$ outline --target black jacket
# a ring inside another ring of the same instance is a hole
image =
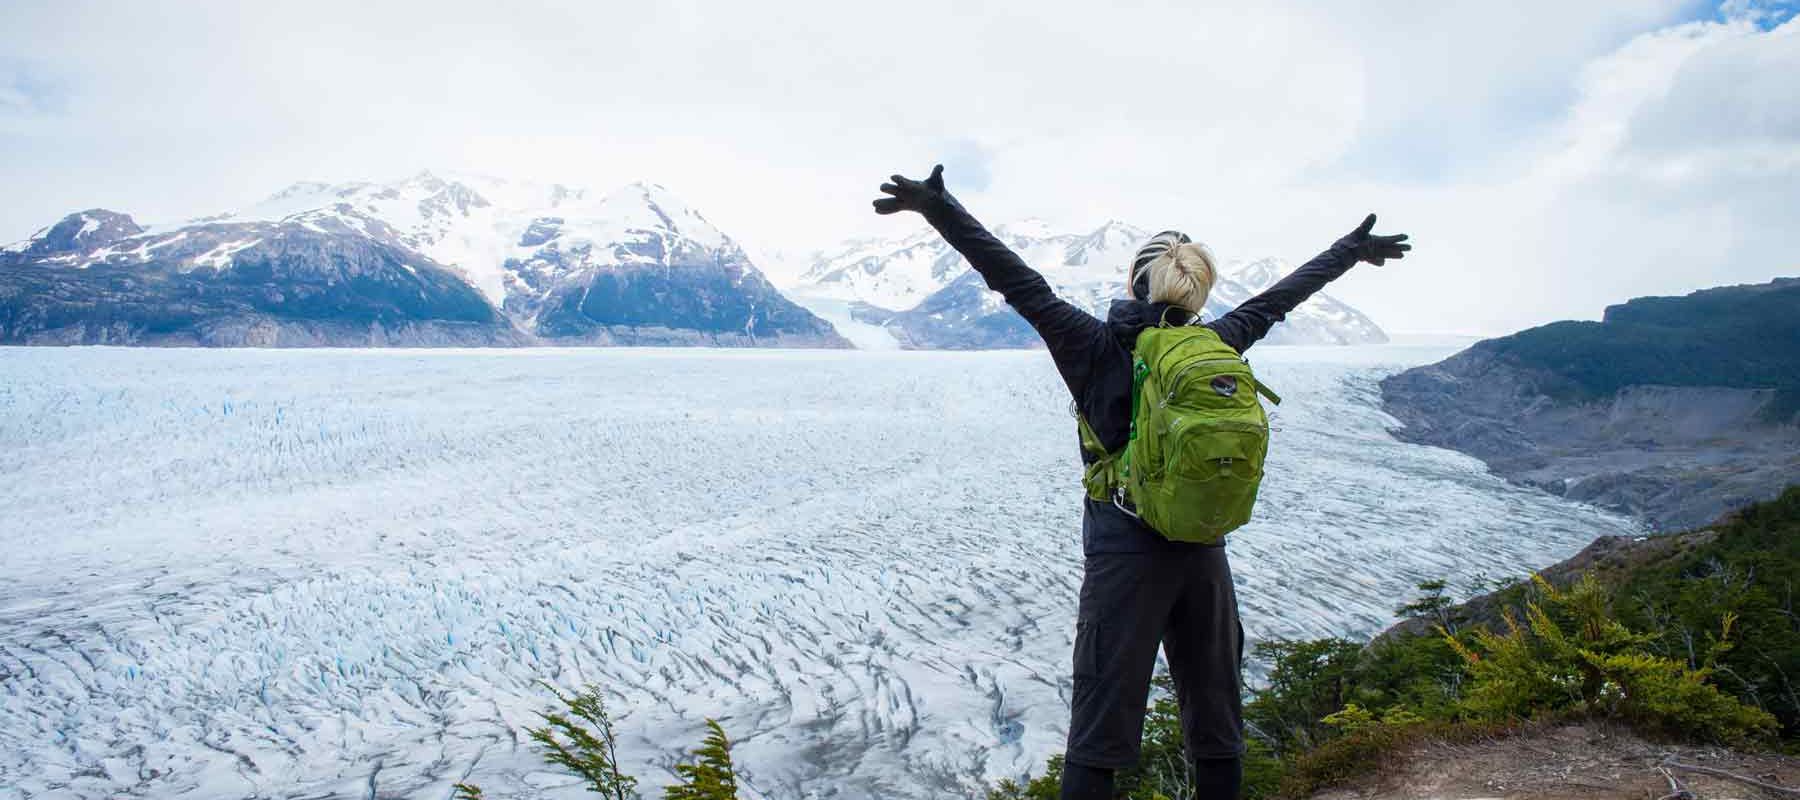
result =
[[[1044,278],[990,233],[951,196],[944,202],[925,211],[926,219],[1037,332],[1042,337],[1077,406],[1109,452],[1123,447],[1129,435],[1133,348],[1139,331],[1157,325],[1166,310],[1172,322],[1187,322],[1185,311],[1128,299],[1115,300],[1104,322],[1057,296]],[[1275,284],[1218,319],[1202,323],[1240,353],[1265,336],[1287,313],[1356,263],[1353,245],[1341,240]],[[1172,542],[1109,503],[1085,500],[1083,523],[1084,552],[1141,552],[1201,545]]]

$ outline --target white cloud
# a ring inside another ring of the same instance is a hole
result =
[[[1559,317],[1597,317],[1602,306],[1640,294],[1681,292],[1724,283],[1762,281],[1775,275],[1800,273],[1793,209],[1800,208],[1800,126],[1770,95],[1800,96],[1800,71],[1787,66],[1800,57],[1797,23],[1766,32],[1745,18],[1724,23],[1694,22],[1644,34],[1586,66],[1577,82],[1579,98],[1562,120],[1487,178],[1429,187],[1404,201],[1409,225],[1422,234],[1422,249],[1440,242],[1455,248],[1454,261],[1432,258],[1428,272],[1383,274],[1380,279],[1345,285],[1347,300],[1362,301],[1390,319],[1406,312],[1388,308],[1385,293],[1437,304],[1443,328],[1461,324],[1495,332]]]
[[[104,205],[154,221],[244,204],[296,179],[385,179],[435,166],[604,186],[645,176],[671,186],[739,239],[792,252],[905,224],[867,213],[874,186],[894,170],[917,173],[944,159],[971,206],[994,221],[1033,214],[1077,225],[1115,218],[1187,229],[1226,252],[1307,256],[1373,209],[1420,240],[1416,259],[1349,277],[1336,291],[1394,329],[1508,329],[1561,316],[1587,315],[1628,296],[1792,272],[1797,79],[1794,23],[1769,31],[1746,11],[1730,22],[1681,23],[1687,3],[1442,5],[1369,11],[1367,4],[1211,7],[1182,3],[980,5],[954,2],[725,4],[689,1],[656,3],[25,4],[9,11],[9,57],[57,90],[53,112],[21,123],[0,98],[0,179],[17,188],[0,201],[0,240],[20,237],[73,209]]]

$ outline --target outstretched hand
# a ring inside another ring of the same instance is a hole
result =
[[[873,200],[874,211],[879,214],[892,214],[902,210],[908,210],[923,213],[929,208],[942,202],[948,195],[942,178],[943,166],[936,165],[928,178],[923,181],[912,180],[897,174],[891,176],[891,182],[880,185],[880,191],[890,196]]]
[[[1371,231],[1377,219],[1376,215],[1371,213],[1356,230],[1349,234],[1342,240],[1353,246],[1357,260],[1380,266],[1388,259],[1402,259],[1412,246],[1404,243],[1409,238],[1406,234],[1390,235],[1373,235]]]

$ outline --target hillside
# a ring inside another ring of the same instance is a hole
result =
[[[1601,322],[1559,322],[1479,343],[1439,363],[1393,375],[1381,383],[1385,408],[1403,424],[1394,433],[1404,440],[1462,450],[1509,479],[1636,516],[1659,530],[1703,525],[1729,508],[1773,497],[1800,469],[1800,280],[1790,278],[1759,285],[1715,288],[1680,297],[1642,298],[1608,308]]]
[[[1633,630],[1651,633],[1649,651],[1709,667],[1709,681],[1746,703],[1773,714],[1789,744],[1800,729],[1800,704],[1789,676],[1800,669],[1800,635],[1791,623],[1789,593],[1800,572],[1800,488],[1793,488],[1774,501],[1735,511],[1714,525],[1676,533],[1639,537],[1602,537],[1576,555],[1538,572],[1548,585],[1566,590],[1590,575],[1607,591],[1615,617]],[[1603,719],[1551,720],[1494,735],[1422,736],[1389,752],[1379,768],[1311,796],[1319,800],[1405,800],[1446,797],[1611,798],[1664,797],[1685,789],[1695,797],[1785,797],[1800,793],[1800,758],[1681,740],[1691,731],[1665,730],[1650,738],[1629,725]],[[1436,639],[1439,628],[1505,630],[1508,618],[1525,620],[1527,603],[1542,594],[1532,583],[1516,583],[1399,623],[1377,637],[1364,653],[1419,652],[1420,643]],[[1715,629],[1728,619],[1729,646],[1720,647]]]

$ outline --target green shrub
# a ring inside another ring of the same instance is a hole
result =
[[[1795,595],[1800,586],[1800,487],[1787,489],[1778,499],[1746,508],[1718,529],[1714,538],[1666,562],[1637,571],[1624,582],[1617,594],[1620,619],[1638,629],[1657,633],[1650,651],[1695,667],[1712,666],[1711,681],[1737,697],[1776,716],[1785,738],[1800,737],[1800,648],[1800,608],[1796,608]],[[1734,619],[1732,645],[1723,653],[1714,653],[1721,621],[1728,614]]]
[[[730,752],[730,744],[722,727],[715,720],[708,718],[705,723],[708,731],[700,747],[693,752],[690,762],[677,765],[675,769],[682,781],[664,788],[664,800],[737,800],[737,789],[735,771]]]
[[[1241,796],[1250,800],[1263,800],[1276,797],[1283,781],[1289,770],[1289,765],[1276,755],[1268,743],[1257,737],[1251,736],[1246,739],[1247,750],[1242,762],[1243,774]]]
[[[527,728],[528,737],[537,744],[545,761],[582,779],[586,789],[610,800],[636,800],[636,778],[621,773],[616,756],[616,733],[599,688],[592,686],[570,696],[544,683],[563,708],[539,714],[547,722],[543,728]],[[717,721],[706,719],[707,735],[686,761],[674,767],[680,782],[664,788],[664,800],[737,800],[737,780],[728,737]],[[455,783],[453,800],[484,800],[482,788],[470,783]]]
[[[1059,754],[1049,758],[1043,775],[1035,778],[1028,778],[1024,784],[1012,779],[1004,779],[986,792],[986,800],[1059,800],[1061,789],[1061,781],[1065,765],[1064,756]]]
[[[540,714],[547,724],[544,728],[527,728],[528,736],[541,747],[546,761],[582,778],[589,790],[611,800],[628,800],[635,797],[636,779],[620,773],[616,753],[616,735],[599,689],[591,686],[577,694],[566,696],[552,686],[544,684],[566,708],[567,713],[553,711]]]
[[[1698,739],[1739,744],[1763,738],[1776,731],[1775,718],[1724,693],[1708,681],[1713,659],[1728,651],[1733,616],[1727,614],[1703,664],[1697,668],[1649,651],[1658,634],[1635,632],[1612,616],[1608,593],[1590,573],[1567,590],[1560,590],[1538,577],[1535,582],[1540,599],[1527,602],[1523,626],[1509,610],[1504,633],[1478,629],[1473,647],[1446,636],[1446,640],[1467,660],[1472,678],[1461,706],[1470,719],[1508,721],[1570,710],[1626,720],[1641,729],[1658,730]]]
[[[1284,756],[1309,749],[1333,735],[1332,729],[1322,721],[1326,716],[1343,708],[1354,690],[1354,674],[1362,656],[1362,644],[1344,639],[1329,638],[1308,641],[1268,640],[1256,643],[1253,648],[1254,656],[1270,664],[1269,685],[1257,693],[1245,709],[1246,724],[1267,740],[1277,754]]]

